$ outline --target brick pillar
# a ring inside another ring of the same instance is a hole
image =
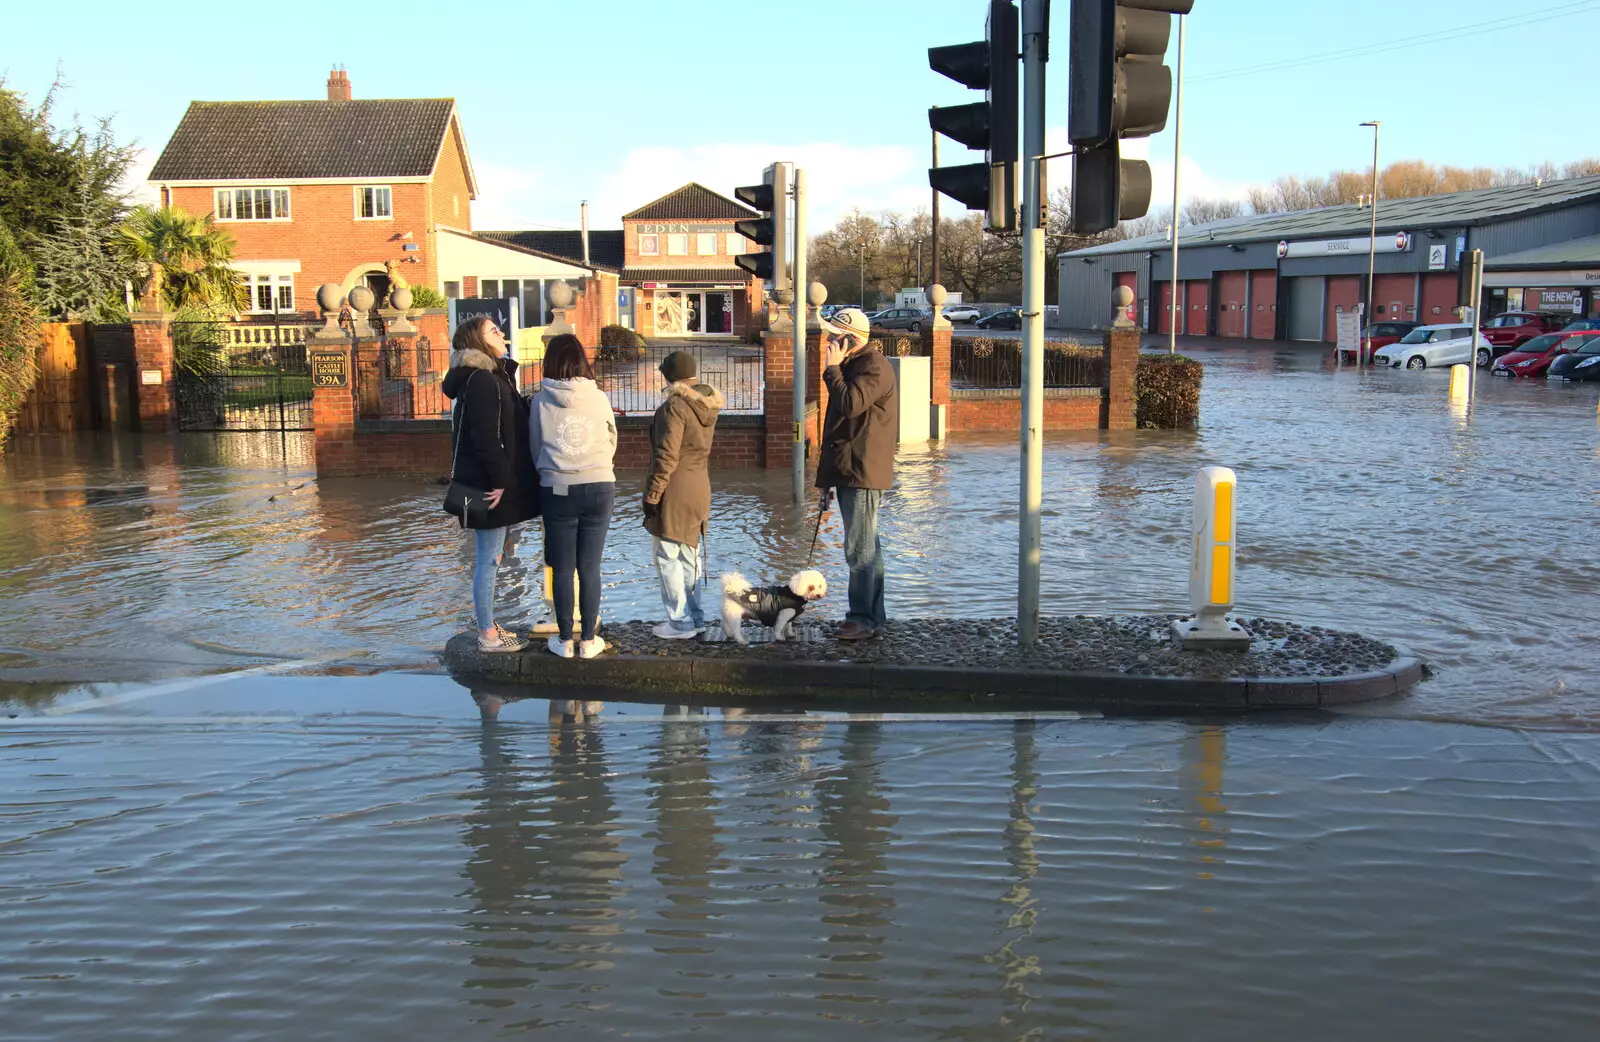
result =
[[[161,312],[142,311],[131,314],[135,371],[133,376],[135,425],[137,429],[151,432],[172,430],[176,425],[178,416],[172,383],[174,349],[170,316]]]
[[[924,327],[921,334],[923,350],[931,359],[931,405],[948,405],[950,401],[952,330],[948,322],[941,322],[938,329],[931,325]]]
[[[357,470],[355,446],[355,425],[357,414],[355,397],[356,375],[350,340],[341,337],[323,340],[311,335],[306,342],[313,373],[312,421],[314,432],[317,472],[319,478],[353,476]],[[345,386],[337,386],[337,377],[342,372]]]
[[[1131,430],[1136,428],[1136,402],[1135,395],[1136,373],[1140,352],[1141,334],[1137,328],[1110,328],[1104,332],[1103,362],[1103,394],[1101,428],[1109,430]]]
[[[822,377],[826,369],[824,340],[820,327],[809,330],[807,341],[807,403],[816,403],[816,412],[808,427],[808,433],[811,443],[808,459],[811,466],[815,466],[818,448],[821,444],[822,426],[828,404],[828,391]]]
[[[761,465],[771,468],[785,468],[789,466],[793,431],[794,352],[792,334],[763,333],[765,395],[764,399],[765,429],[764,449]]]

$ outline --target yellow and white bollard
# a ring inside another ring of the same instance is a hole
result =
[[[1250,632],[1226,616],[1233,605],[1236,533],[1235,516],[1237,478],[1233,471],[1225,467],[1205,467],[1196,474],[1191,548],[1192,552],[1189,591],[1194,618],[1172,622],[1173,638],[1186,649],[1248,650],[1251,640]]]
[[[1465,399],[1469,392],[1471,374],[1467,365],[1459,364],[1451,366],[1449,390],[1449,396],[1452,401]]]

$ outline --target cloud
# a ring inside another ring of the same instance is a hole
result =
[[[473,169],[478,185],[478,197],[472,203],[472,225],[478,229],[502,230],[552,225],[533,219],[537,210],[530,205],[537,197],[537,190],[542,180],[538,171],[526,166],[511,166],[474,162]],[[570,215],[555,227],[574,228],[578,226],[577,206],[574,202]],[[446,218],[442,223],[452,223]]]
[[[159,193],[148,180],[151,171],[160,154],[152,149],[137,148],[133,161],[118,186],[119,190],[126,195],[131,205],[159,205]]]

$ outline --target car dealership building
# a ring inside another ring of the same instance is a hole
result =
[[[1485,253],[1484,317],[1510,310],[1553,310],[1600,318],[1600,176],[1407,199],[1379,200],[1376,239],[1370,237],[1372,212],[1366,205],[1345,205],[1294,212],[1237,218],[1181,229],[1176,290],[1178,333],[1229,338],[1333,342],[1339,313],[1356,309],[1366,298],[1370,243],[1375,241],[1373,321],[1404,320],[1429,323],[1450,321],[1457,299],[1457,275],[1462,254],[1473,248]],[[1088,330],[1110,324],[1112,289],[1125,285],[1134,291],[1133,320],[1150,333],[1168,333],[1174,310],[1170,237],[1157,234],[1059,254],[1060,326]]]

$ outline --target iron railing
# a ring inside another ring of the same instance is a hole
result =
[[[1021,340],[980,337],[952,338],[951,357],[951,387],[957,389],[1020,389],[1022,381]],[[1069,341],[1046,341],[1044,383],[1046,388],[1102,387],[1103,359],[1101,350]]]
[[[303,326],[294,323],[292,315],[247,321],[184,320],[172,323],[174,354],[174,387],[181,431],[274,431],[311,430],[312,384]]]
[[[685,341],[678,343],[664,341],[651,343],[644,347],[599,348],[595,365],[597,383],[610,399],[613,409],[624,414],[650,414],[660,405],[665,384],[658,368],[669,353],[680,351],[690,354],[696,359],[699,381],[720,391],[726,401],[724,412],[732,414],[761,414],[764,410],[764,354],[761,348],[737,343]]]

